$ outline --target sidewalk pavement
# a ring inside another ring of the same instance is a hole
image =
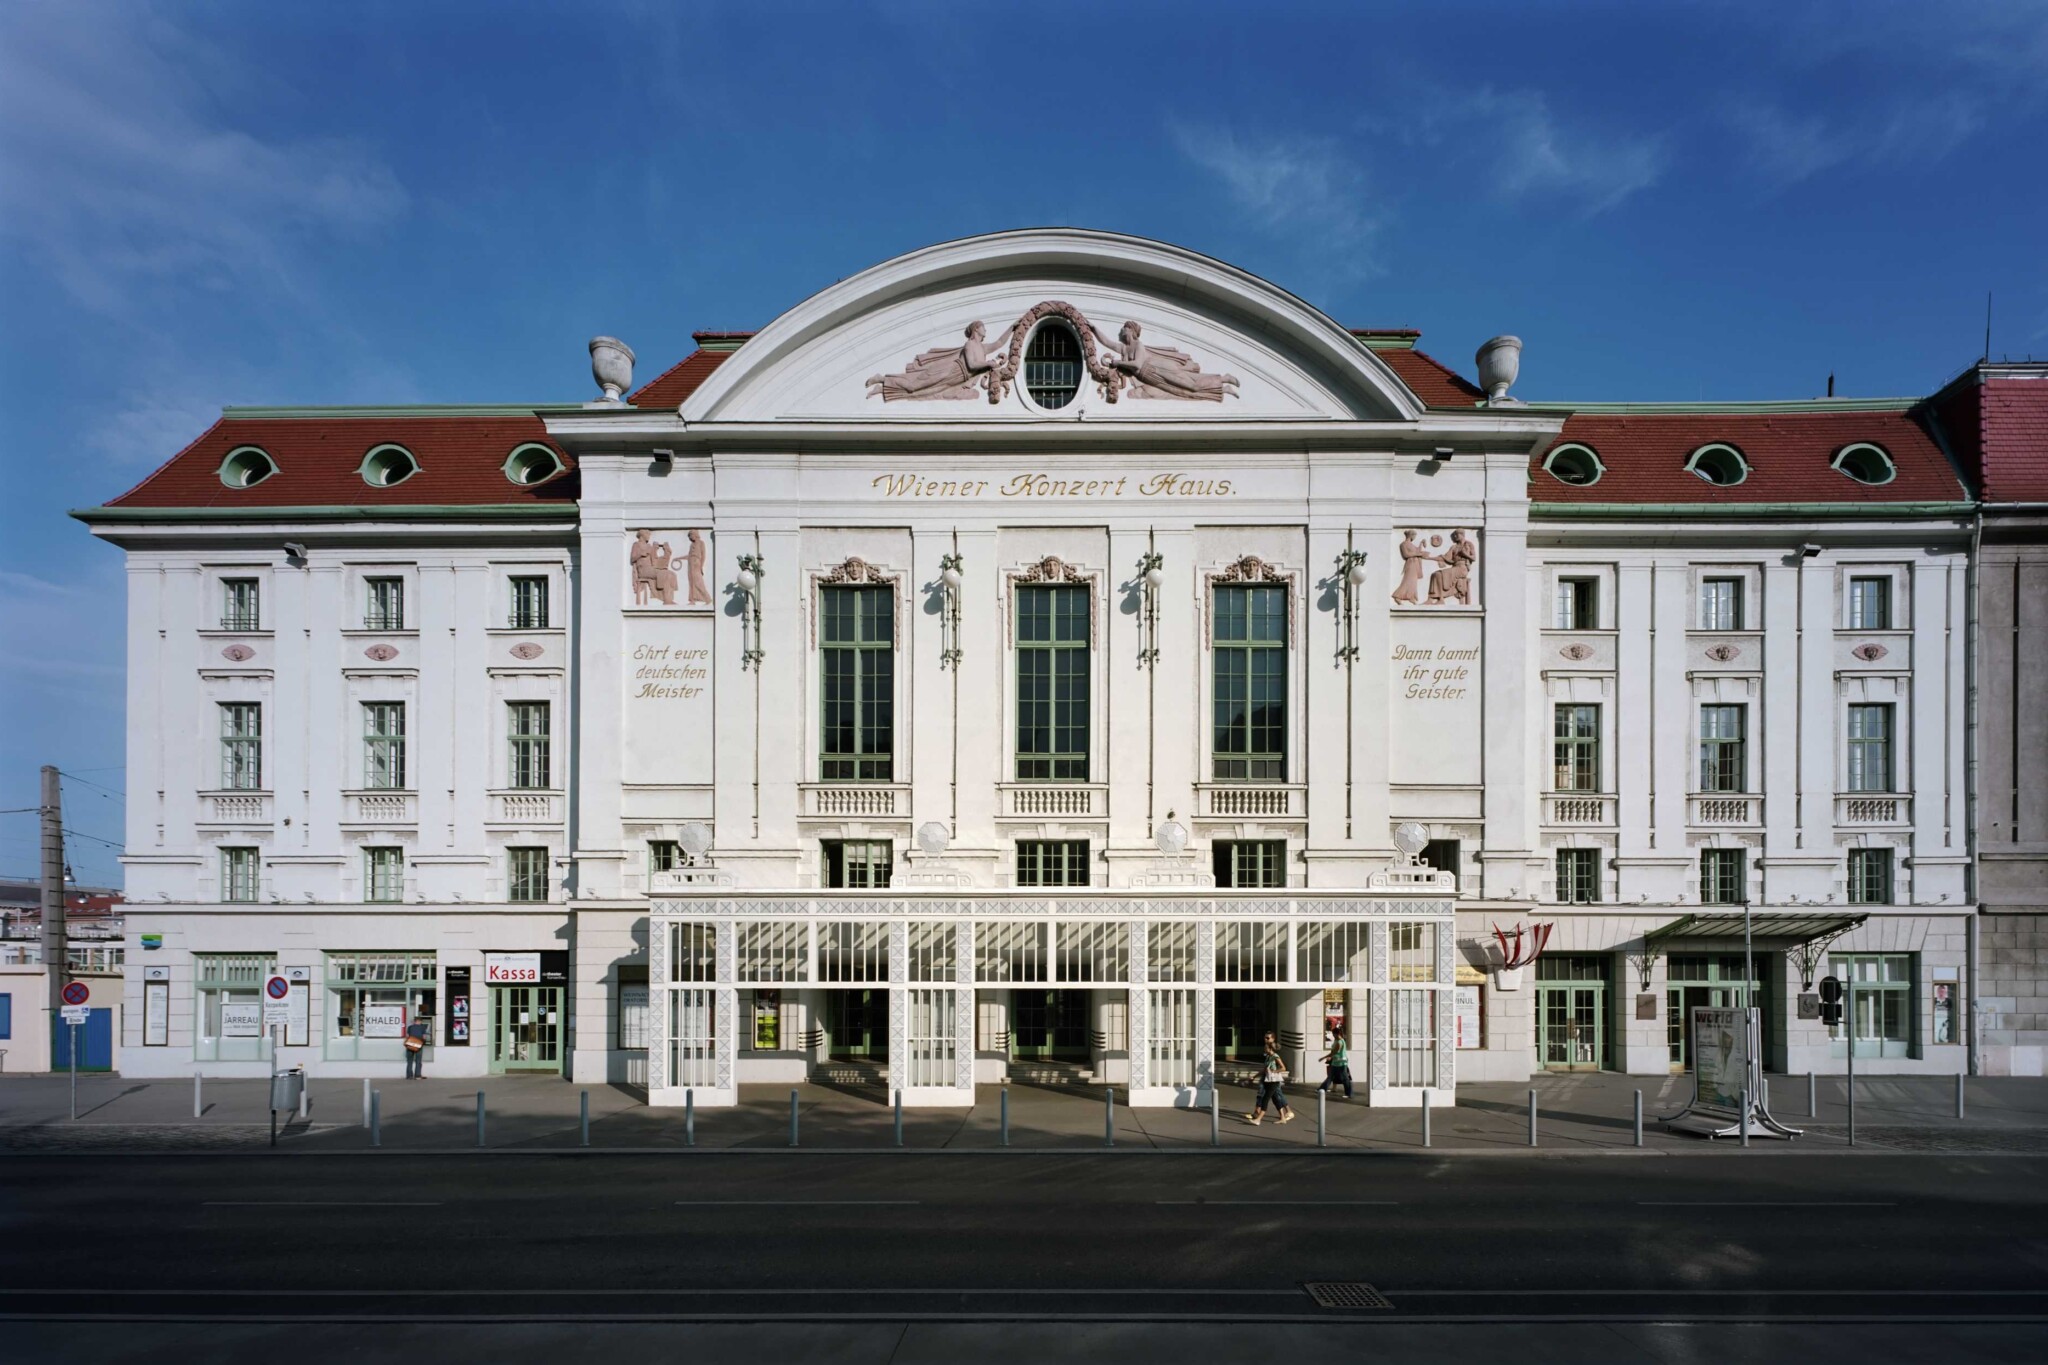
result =
[[[511,1076],[474,1080],[378,1080],[381,1150],[403,1152],[475,1150],[477,1093],[486,1096],[485,1148],[528,1152],[580,1150],[579,1098],[588,1089],[592,1150],[682,1150],[690,1140],[682,1109],[650,1109],[632,1087],[575,1085],[554,1077]],[[70,1120],[68,1077],[0,1078],[0,1153],[217,1151],[259,1148],[268,1144],[267,1083],[260,1079],[208,1080],[202,1087],[204,1113],[194,1119],[190,1080],[134,1080],[102,1075],[79,1078],[79,1118]],[[1690,1077],[1634,1077],[1602,1072],[1460,1086],[1454,1106],[1438,1103],[1431,1110],[1432,1150],[1448,1154],[1528,1155],[1528,1093],[1538,1094],[1538,1154],[1636,1155],[1631,1106],[1640,1088],[1645,1114],[1642,1155],[1739,1152],[1740,1143],[1664,1132],[1656,1120],[1683,1108]],[[1971,1078],[1965,1119],[1954,1118],[1954,1081],[1943,1077],[1881,1077],[1857,1080],[1857,1148],[1876,1152],[2048,1154],[2048,1079]],[[1105,1104],[1101,1088],[982,1085],[971,1110],[905,1109],[902,1144],[907,1151],[1000,1151],[1002,1094],[1008,1091],[1009,1148],[1014,1151],[1099,1151],[1104,1148]],[[693,1144],[700,1149],[788,1150],[790,1090],[798,1094],[799,1144],[808,1149],[881,1150],[895,1146],[894,1113],[876,1094],[804,1085],[744,1087],[739,1106],[696,1111]],[[308,1082],[309,1117],[281,1116],[279,1151],[338,1154],[370,1150],[361,1079],[314,1078]],[[1805,1077],[1771,1077],[1776,1118],[1804,1134],[1793,1142],[1753,1140],[1758,1149],[1794,1153],[1846,1151],[1846,1084],[1841,1076],[1818,1079],[1818,1115],[1808,1115]],[[1289,1095],[1297,1116],[1290,1124],[1246,1122],[1251,1090],[1224,1087],[1217,1135],[1223,1149],[1241,1152],[1302,1152],[1318,1146],[1318,1095],[1312,1087]],[[1333,1152],[1419,1153],[1423,1150],[1421,1110],[1372,1108],[1332,1097],[1322,1140]],[[1204,1150],[1212,1144],[1208,1110],[1132,1109],[1118,1090],[1110,1116],[1118,1151]]]

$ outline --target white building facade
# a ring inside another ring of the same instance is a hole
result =
[[[1253,1065],[1269,1030],[1308,1079],[1334,1031],[1349,1035],[1360,1096],[1382,1105],[1546,1067],[1662,1072],[1685,1065],[1681,1012],[1749,989],[1766,1012],[1771,1066],[1830,1070],[1850,1045],[1809,1016],[1811,983],[1828,970],[1866,980],[1858,1066],[1950,1072],[1967,1066],[1971,851],[1964,796],[1966,497],[1906,403],[1599,410],[1510,399],[1516,345],[1488,343],[1483,392],[1417,352],[1413,333],[1349,331],[1267,282],[1192,252],[1108,233],[1004,233],[917,251],[840,282],[751,335],[700,334],[700,351],[630,396],[630,351],[594,341],[603,402],[510,410],[237,410],[133,493],[80,516],[128,551],[130,576],[128,1072],[266,1070],[273,1057],[337,1075],[396,1073],[405,1023],[433,1018],[433,1075],[539,1070],[645,1087],[650,1103],[732,1103],[742,1085],[819,1078],[901,1091],[907,1104],[961,1105],[1008,1076],[1123,1086],[1135,1103],[1194,1104]],[[280,1044],[249,1028],[254,991],[277,970],[301,1005]]]

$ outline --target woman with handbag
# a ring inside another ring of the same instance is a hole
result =
[[[1251,1126],[1260,1126],[1265,1109],[1271,1104],[1281,1124],[1291,1121],[1294,1115],[1286,1100],[1283,1089],[1288,1070],[1278,1048],[1275,1035],[1268,1031],[1264,1037],[1264,1050],[1257,1097],[1254,1110],[1246,1116]]]

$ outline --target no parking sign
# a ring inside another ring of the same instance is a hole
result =
[[[285,1027],[290,1023],[291,1004],[289,998],[291,985],[283,975],[273,974],[267,978],[264,986],[263,1019],[266,1028]]]

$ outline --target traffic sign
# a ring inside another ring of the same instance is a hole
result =
[[[273,1001],[282,1001],[287,998],[290,988],[290,984],[284,976],[272,974],[266,981],[265,992],[268,998]]]
[[[78,1025],[88,1023],[91,1012],[90,1008],[86,1006],[64,1006],[60,1011],[63,1022],[69,1025]]]
[[[65,1004],[73,1006],[81,1006],[86,1004],[90,996],[89,987],[83,981],[73,981],[66,984],[62,990],[61,997]]]

